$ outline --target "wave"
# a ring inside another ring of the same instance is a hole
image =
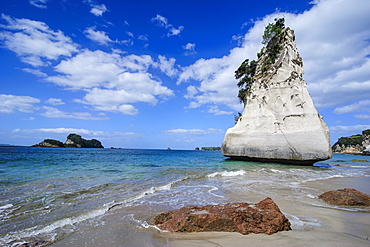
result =
[[[288,218],[291,223],[292,229],[295,230],[307,230],[323,226],[325,223],[322,221],[316,218],[302,215],[298,216],[283,212],[286,217]]]
[[[107,204],[105,204],[100,208],[81,214],[77,216],[66,218],[53,222],[46,226],[36,226],[9,233],[0,239],[0,246],[16,246],[21,243],[23,243],[22,240],[32,237],[44,236],[47,235],[48,241],[51,242],[55,241],[57,237],[56,230],[64,228],[70,226],[67,231],[71,231],[71,227],[73,231],[75,225],[81,222],[101,216],[116,207],[121,206],[129,206],[130,204],[139,200],[146,196],[153,194],[160,191],[170,190],[173,185],[182,181],[183,181],[189,178],[185,177],[174,181],[172,181],[164,185],[153,187],[149,189],[143,191],[136,195],[126,199],[120,202],[115,202],[113,201]],[[8,204],[0,207],[0,212],[6,211],[12,208],[14,206],[12,204]],[[90,188],[94,190],[102,187],[106,187],[107,185],[101,186],[94,186]],[[87,192],[84,190],[82,190],[77,193],[81,193]]]
[[[130,205],[130,204],[143,198],[146,196],[153,194],[158,191],[161,191],[170,190],[173,185],[179,182],[181,182],[189,178],[189,177],[186,176],[186,177],[178,179],[179,180],[171,181],[171,182],[161,186],[152,187],[149,189],[145,190],[138,194],[132,197],[126,199],[121,202],[116,203],[108,208],[108,210],[111,210],[116,207],[124,205]]]
[[[49,234],[53,232],[58,229],[68,226],[72,226],[72,227],[76,224],[80,222],[100,216],[107,212],[109,207],[105,206],[105,207],[99,209],[93,210],[75,217],[65,218],[54,222],[46,226],[40,227],[41,226],[36,226],[17,231],[9,233],[4,237],[0,239],[0,245],[5,246],[12,243],[16,246],[19,244],[14,241],[22,241],[18,243],[24,243],[22,240],[30,237],[36,237],[42,235],[48,234],[49,240],[51,242],[55,241],[57,234]]]
[[[247,172],[243,170],[238,170],[240,171],[225,171],[212,173],[207,175],[206,177],[211,178],[213,178],[217,176],[226,177],[231,177],[242,176],[246,174],[247,174]]]

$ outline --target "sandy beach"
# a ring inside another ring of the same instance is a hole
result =
[[[168,244],[165,246],[175,246],[179,247],[192,246],[226,246],[232,246],[236,247],[247,246],[346,246],[370,246],[370,208],[355,208],[361,211],[351,211],[351,207],[334,207],[321,202],[317,198],[317,206],[309,205],[302,203],[292,203],[288,200],[276,200],[276,202],[284,213],[288,213],[292,215],[304,216],[301,220],[305,217],[310,217],[315,218],[320,221],[322,226],[316,227],[315,225],[299,226],[293,224],[292,230],[271,235],[258,234],[243,235],[236,233],[193,233],[189,234],[167,233],[162,233],[157,237],[168,238]],[[362,177],[360,178],[334,178],[322,181],[306,182],[307,186],[322,192],[344,188],[354,188],[365,193],[370,194],[370,177]]]
[[[119,222],[114,219],[121,218],[119,210],[110,215],[107,222],[114,223],[114,227],[107,225],[101,227],[100,229],[90,230],[83,233],[74,234],[52,245],[56,247],[69,245],[80,246],[91,246],[91,244],[98,246],[151,246],[202,247],[231,246],[235,247],[250,246],[360,246],[369,246],[370,242],[370,208],[362,207],[357,207],[353,208],[332,206],[316,198],[311,198],[310,204],[305,201],[299,202],[286,198],[288,199],[275,199],[275,201],[280,208],[287,216],[292,224],[292,230],[278,233],[271,235],[258,234],[242,235],[238,233],[213,232],[207,233],[175,233],[163,232],[151,227],[145,228],[135,234],[142,235],[140,243],[127,245],[125,243],[126,236],[123,229],[131,226]],[[330,190],[335,190],[343,188],[354,188],[365,193],[370,194],[370,177],[358,177],[356,178],[336,178],[314,181],[305,183],[305,186],[312,189],[317,192],[314,196]],[[243,197],[248,199],[248,201],[257,202],[263,199],[263,197],[246,193]],[[241,194],[235,194],[235,201],[240,201]],[[155,215],[145,215],[149,219]],[[130,236],[136,238],[139,236]]]

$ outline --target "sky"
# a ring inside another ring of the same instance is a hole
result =
[[[220,146],[226,130],[234,125],[234,116],[244,108],[237,97],[238,91],[237,82],[234,78],[234,72],[246,58],[255,59],[260,49],[264,27],[278,17],[284,17],[287,25],[295,31],[297,47],[304,63],[304,77],[310,94],[318,111],[322,115],[330,130],[332,145],[339,137],[359,134],[370,126],[370,2],[366,0],[230,0],[226,1],[172,0],[7,0],[0,3],[0,143],[5,144],[30,146],[49,138],[64,141],[69,133],[76,133],[87,139],[99,139],[105,147],[171,149],[193,149],[197,147]]]

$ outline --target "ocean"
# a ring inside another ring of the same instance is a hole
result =
[[[370,193],[370,156],[334,154],[332,159],[317,163],[311,167],[239,161],[233,161],[226,158],[218,151],[106,149],[41,148],[31,147],[0,147],[0,246],[16,246],[22,243],[38,240],[48,241],[51,246],[237,246],[237,242],[233,245],[224,245],[210,241],[216,235],[182,234],[171,234],[160,230],[148,223],[159,213],[189,205],[204,205],[234,202],[243,202],[256,203],[267,197],[271,197],[292,223],[292,231],[277,234],[274,238],[281,238],[275,244],[298,235],[304,244],[305,232],[318,233],[316,238],[306,236],[307,246],[318,241],[320,234],[324,234],[340,244],[344,238],[355,244],[369,244],[370,226],[369,208],[358,207],[354,208],[330,206],[316,197],[322,193],[343,185],[349,188],[356,188],[365,193]],[[271,241],[271,236],[243,236],[239,234],[237,238],[248,238],[252,241]],[[230,235],[219,235],[219,243]],[[350,229],[337,227],[344,222]]]

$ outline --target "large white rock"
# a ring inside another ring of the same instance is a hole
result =
[[[227,130],[222,145],[222,155],[235,159],[239,159],[309,165],[317,161],[329,159],[332,154],[328,128],[314,106],[306,86],[306,82],[302,79],[303,73],[303,62],[296,49],[294,32],[287,27],[284,31],[284,38],[280,40],[282,48],[275,62],[267,72],[262,72],[267,69],[262,67],[269,54],[266,53],[260,57],[254,78],[249,91],[244,99],[244,111],[235,126]]]

